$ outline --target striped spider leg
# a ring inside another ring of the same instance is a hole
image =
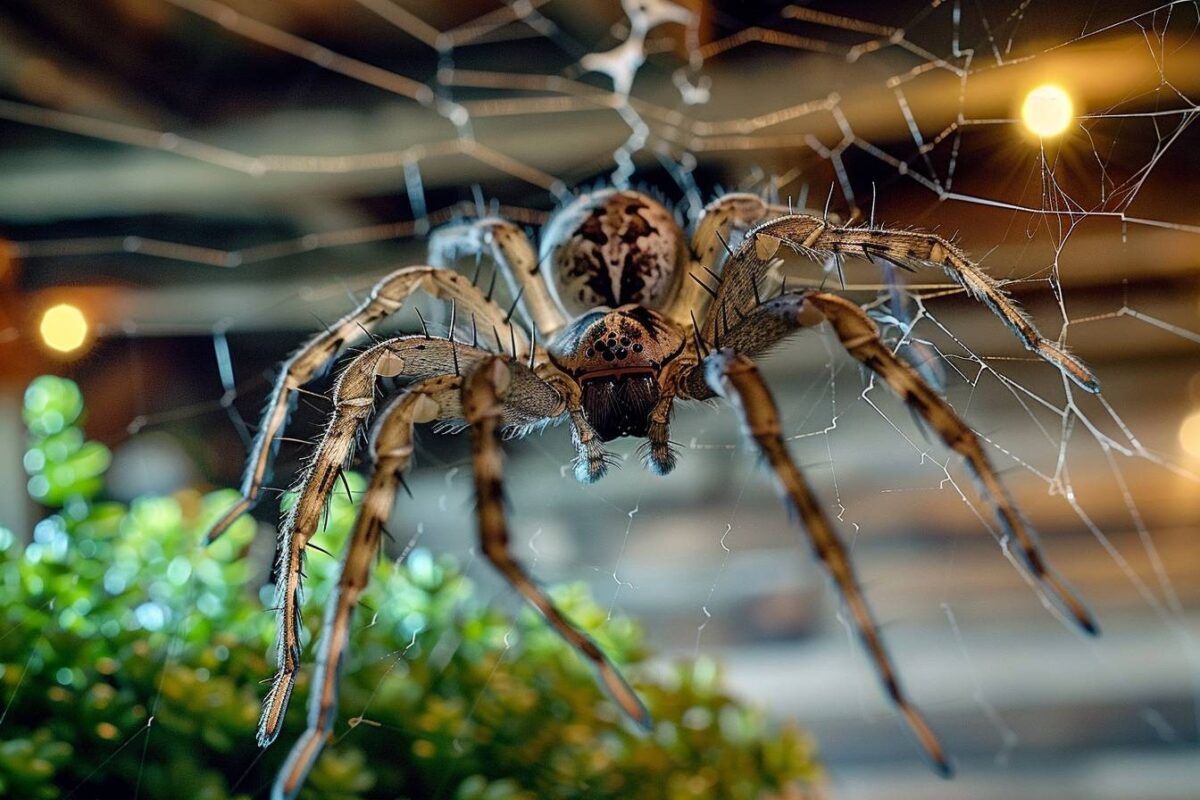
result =
[[[1007,324],[1027,349],[1058,368],[1066,377],[1089,393],[1099,393],[1099,383],[1089,369],[1062,346],[1042,336],[1030,318],[991,276],[974,263],[958,248],[942,237],[931,233],[870,228],[839,227],[817,217],[805,215],[790,215],[770,220],[754,228],[731,256],[713,304],[713,310],[704,321],[703,337],[707,341],[719,341],[724,331],[737,321],[736,312],[747,313],[758,305],[761,286],[782,244],[793,250],[816,258],[858,256],[871,260],[879,258],[909,269],[924,267],[940,268],[972,297],[983,303]]]
[[[275,797],[294,798],[322,751],[336,719],[340,676],[349,639],[351,621],[361,594],[368,583],[403,475],[411,464],[413,449],[413,431],[416,424],[460,418],[458,397],[462,379],[456,375],[443,375],[425,379],[407,388],[383,409],[369,439],[369,458],[373,465],[371,475],[354,528],[346,544],[337,584],[327,601],[308,706],[307,728],[294,744],[276,779],[273,793]]]
[[[432,233],[428,247],[431,259],[436,265],[448,267],[459,257],[489,255],[504,278],[519,310],[530,326],[547,342],[568,324],[563,308],[552,295],[541,271],[542,263],[525,233],[515,224],[502,218],[490,217],[441,227]],[[566,397],[573,443],[577,452],[574,473],[580,483],[594,483],[606,474],[610,459],[582,411],[579,387],[545,362],[545,353],[539,350],[535,369]]]
[[[301,477],[296,501],[285,517],[280,530],[276,571],[276,606],[279,622],[276,643],[277,674],[265,699],[257,737],[260,746],[268,746],[278,735],[300,665],[301,647],[300,593],[305,552],[323,517],[326,503],[341,471],[351,456],[354,442],[362,424],[372,412],[377,377],[381,375],[418,379],[445,373],[447,363],[453,363],[460,369],[473,367],[487,353],[447,340],[414,336],[388,340],[369,348],[358,356],[341,372],[335,385],[332,416],[313,457]]]
[[[366,300],[327,329],[313,336],[285,361],[264,410],[245,470],[240,499],[215,522],[206,537],[209,542],[216,540],[240,515],[256,506],[278,449],[280,438],[301,387],[326,368],[344,348],[365,340],[380,322],[398,312],[411,295],[419,290],[455,304],[463,319],[470,317],[481,330],[501,332],[505,340],[513,342],[517,355],[527,352],[530,345],[524,333],[511,323],[510,315],[489,299],[463,275],[448,269],[426,266],[412,266],[395,271],[378,282]]]
[[[1003,543],[1016,542],[1022,555],[1019,564],[1054,605],[1068,614],[1085,633],[1094,634],[1098,628],[1083,604],[1048,570],[1032,535],[973,432],[919,375],[879,342],[879,330],[859,307],[832,294],[812,292],[789,295],[763,304],[757,284],[778,257],[781,243],[800,253],[878,255],[890,261],[911,264],[940,264],[963,285],[968,287],[1015,329],[1028,347],[1088,391],[1099,392],[1099,384],[1085,365],[1039,334],[1031,321],[992,279],[942,238],[925,233],[836,228],[815,217],[795,215],[772,220],[753,229],[732,255],[701,334],[700,341],[731,344],[747,355],[758,355],[795,330],[829,320],[850,354],[875,371],[933,428],[951,449],[963,454],[994,509],[1001,526]]]
[[[1048,566],[1045,557],[973,431],[909,364],[898,358],[881,340],[877,326],[860,307],[836,294],[808,291],[766,300],[723,334],[723,348],[707,355],[701,366],[684,376],[681,396],[703,399],[715,393],[724,397],[738,410],[747,429],[774,470],[782,493],[804,524],[817,555],[840,590],[887,692],[939,772],[949,773],[948,763],[937,739],[904,694],[853,573],[846,551],[782,443],[776,407],[751,359],[798,330],[828,321],[847,352],[874,372],[932,428],[949,448],[963,456],[999,521],[1005,552],[1016,554],[1015,563],[1051,605],[1073,620],[1086,634],[1097,635],[1098,627],[1085,605]]]
[[[482,551],[492,564],[568,643],[592,664],[602,684],[621,709],[644,730],[652,724],[649,712],[618,670],[591,639],[568,620],[510,552],[510,542],[503,497],[503,455],[500,436],[507,406],[520,391],[515,376],[516,365],[497,355],[484,361],[466,378],[462,396],[464,416],[470,427],[473,465]]]
[[[726,336],[726,344],[737,352],[751,356],[760,354],[786,336],[801,329],[828,321],[846,351],[878,376],[933,429],[946,446],[963,457],[995,515],[1001,531],[1001,542],[1006,552],[1016,551],[1016,563],[1044,597],[1088,635],[1096,635],[1099,628],[1085,605],[1049,567],[1034,535],[1018,510],[1013,499],[984,450],[977,435],[912,366],[895,355],[883,342],[875,322],[855,303],[835,294],[808,291],[780,296],[764,303]]]
[[[501,218],[490,217],[459,224],[448,225],[435,230],[431,236],[428,247],[431,261],[438,266],[448,267],[460,256],[489,254],[504,277],[518,308],[528,323],[534,326],[543,339],[547,340],[566,325],[566,319],[562,311],[552,298],[547,285],[539,273],[540,265],[532,244],[519,226]]]
[[[308,712],[308,727],[294,746],[276,781],[273,798],[292,798],[299,790],[326,742],[335,717],[338,680],[348,639],[350,619],[368,578],[384,524],[391,512],[397,485],[411,458],[413,426],[422,422],[465,419],[472,429],[482,551],[501,574],[574,647],[593,664],[614,699],[634,720],[646,725],[648,714],[636,695],[597,646],[565,617],[510,553],[500,494],[499,430],[503,428],[523,433],[558,420],[567,412],[563,397],[522,362],[443,339],[415,336],[392,339],[373,346],[354,359],[340,375],[335,392],[333,415],[314,459],[302,478],[298,499],[285,520],[281,536],[277,599],[280,623],[277,644],[278,672],[265,700],[258,736],[261,747],[270,744],[279,733],[300,663],[299,600],[305,550],[316,530],[339,472],[348,459],[354,437],[372,407],[376,376],[418,377],[438,372],[447,363],[457,363],[461,375],[436,375],[412,386],[384,409],[370,442],[375,466],[358,520],[345,550],[337,588],[329,599]]]
[[[784,444],[778,411],[766,385],[751,359],[729,347],[711,352],[687,379],[698,383],[688,395],[699,398],[715,393],[725,398],[741,417],[745,429],[775,473],[780,492],[789,509],[802,523],[817,558],[833,580],[852,615],[855,628],[889,697],[939,774],[948,778],[952,773],[952,767],[938,738],[922,715],[907,697],[855,575],[848,552]]]

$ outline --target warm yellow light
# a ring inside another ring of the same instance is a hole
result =
[[[1200,411],[1196,411],[1187,416],[1183,421],[1179,430],[1179,440],[1184,450],[1192,457],[1200,458]]]
[[[1041,137],[1052,137],[1063,133],[1071,123],[1074,112],[1072,99],[1065,89],[1055,84],[1043,84],[1033,89],[1027,94],[1022,106],[1021,115],[1026,128],[1035,135]]]
[[[69,353],[81,347],[88,336],[88,322],[81,310],[75,306],[65,303],[61,303],[51,307],[44,312],[40,323],[39,330],[44,343],[49,347],[60,352]]]

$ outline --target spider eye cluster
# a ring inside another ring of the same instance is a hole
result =
[[[684,341],[681,334],[654,311],[642,307],[630,305],[614,310],[598,309],[576,320],[551,344],[550,351],[555,364],[577,380],[583,380],[593,373],[607,373],[617,370],[646,370],[656,372],[682,351]]]
[[[642,336],[641,332],[636,330],[620,335],[615,331],[606,331],[602,330],[596,337],[593,343],[585,352],[586,358],[594,358],[598,356],[607,362],[622,361],[628,357],[631,350],[635,355],[644,352],[644,346],[639,340]]]

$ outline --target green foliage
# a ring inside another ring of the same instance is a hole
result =
[[[26,394],[31,492],[51,510],[23,548],[11,532],[0,529],[0,707],[8,707],[0,725],[0,796],[19,798],[102,797],[183,797],[207,799],[262,796],[290,743],[304,726],[308,668],[300,682],[280,742],[260,755],[253,741],[263,680],[274,670],[266,655],[274,632],[269,588],[256,587],[260,568],[245,557],[256,527],[244,518],[208,550],[198,546],[207,525],[236,497],[232,491],[139,499],[128,507],[98,500],[109,453],[74,427],[84,410],[77,386],[58,378],[39,378]],[[513,620],[475,600],[469,583],[452,562],[417,549],[401,567],[382,559],[358,616],[341,691],[342,720],[304,791],[307,798],[444,797],[459,800],[530,800],[545,798],[806,798],[818,775],[808,739],[792,729],[767,733],[761,713],[744,708],[721,691],[718,670],[707,660],[681,665],[655,683],[638,669],[647,656],[637,625],[625,618],[608,619],[583,588],[571,585],[554,592],[560,603],[633,675],[657,722],[652,734],[634,734],[596,687],[589,669],[530,611]],[[310,559],[306,629],[314,636],[337,569],[333,558]],[[353,518],[354,508],[341,492],[332,502],[323,546],[337,552]]]
[[[29,475],[28,491],[35,500],[47,506],[58,507],[71,497],[87,500],[96,495],[102,487],[102,477],[110,462],[110,453],[101,443],[84,441],[82,430],[76,426],[84,411],[82,396],[75,382],[52,376],[42,376],[32,382],[25,392],[23,416],[30,435],[30,445],[24,460],[26,470]]]

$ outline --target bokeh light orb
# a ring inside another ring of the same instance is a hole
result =
[[[1058,136],[1070,126],[1074,113],[1074,105],[1071,97],[1064,88],[1056,84],[1042,84],[1031,90],[1026,96],[1021,108],[1021,118],[1026,128],[1036,136],[1044,138]]]
[[[39,329],[42,340],[50,349],[63,353],[70,353],[80,348],[87,340],[89,325],[86,317],[79,308],[68,303],[59,303],[47,309],[42,316]]]
[[[1179,429],[1179,442],[1187,454],[1194,458],[1200,459],[1200,411],[1196,411],[1186,416]]]

